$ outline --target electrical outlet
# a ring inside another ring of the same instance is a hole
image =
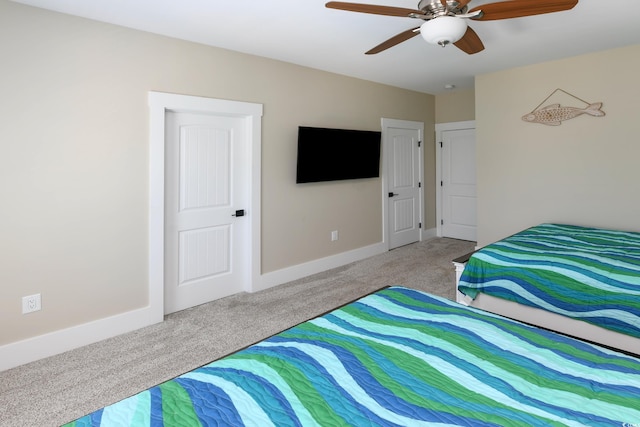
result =
[[[22,299],[22,314],[25,314],[41,310],[41,295],[40,293],[28,296],[24,296]]]
[[[338,232],[339,231],[335,230],[331,232],[331,241],[337,241],[338,239]]]

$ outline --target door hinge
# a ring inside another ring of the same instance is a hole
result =
[[[421,147],[421,142],[423,141],[418,141],[418,147]]]
[[[445,224],[444,223],[444,222],[441,218],[441,225]]]
[[[441,188],[443,185],[443,181],[440,182]]]
[[[443,146],[443,142],[441,141],[439,142],[441,149]]]
[[[423,223],[419,222],[418,227],[420,230],[422,228],[422,224]]]
[[[421,182],[418,182],[418,188],[421,188]]]

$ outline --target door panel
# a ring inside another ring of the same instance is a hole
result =
[[[248,184],[247,138],[244,129],[243,118],[180,113],[167,113],[166,152],[165,237],[165,312],[170,313],[242,291],[244,283],[247,279],[247,267],[243,255],[248,243],[248,219],[234,216],[235,211],[246,207],[249,195]]]
[[[202,229],[179,231],[179,247],[178,251],[179,261],[179,286],[188,285],[198,280],[213,278],[218,275],[229,273],[230,269],[230,241],[231,229],[229,225],[214,227],[208,227]]]
[[[442,154],[441,158],[442,164],[442,236],[472,241],[476,241],[476,152],[475,129],[447,130],[442,133]]]
[[[185,211],[191,209],[213,208],[230,204],[230,189],[231,179],[230,174],[231,146],[232,138],[228,129],[220,130],[202,126],[181,126],[179,143],[180,149],[180,167],[179,171],[180,199],[180,210]]]
[[[399,199],[394,199],[393,203],[394,209],[394,230],[395,234],[409,230],[414,230],[416,221],[415,214],[415,204],[413,198],[410,198],[401,200]]]
[[[388,182],[389,204],[388,208],[389,216],[389,241],[391,249],[418,241],[420,237],[420,203],[419,178],[420,174],[419,153],[420,132],[416,129],[388,128],[387,137],[389,139]]]

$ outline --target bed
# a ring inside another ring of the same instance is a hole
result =
[[[640,355],[640,233],[561,224],[540,224],[484,247],[472,254],[462,266],[458,262],[457,300],[462,303],[626,351]]]
[[[584,425],[634,425],[640,422],[640,359],[458,304],[452,301],[403,287],[390,287],[369,295],[317,318],[310,320],[228,356],[92,413],[69,424],[75,426],[177,425],[258,426],[412,426],[435,425],[497,426]]]

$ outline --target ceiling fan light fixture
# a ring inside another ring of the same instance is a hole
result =
[[[443,47],[449,44],[459,41],[464,35],[467,29],[467,24],[465,20],[454,16],[439,16],[423,23],[420,28],[420,33],[424,40],[431,44],[436,44]]]

